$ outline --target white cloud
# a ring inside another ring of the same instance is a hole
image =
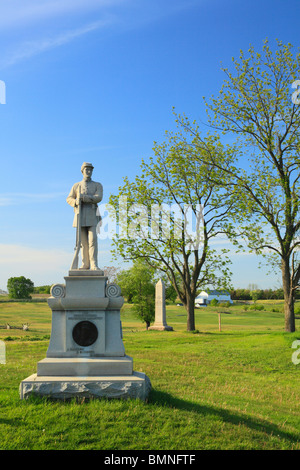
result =
[[[19,264],[22,268],[26,264],[32,263],[33,265],[37,262],[44,267],[51,268],[55,267],[63,262],[65,262],[67,258],[70,260],[70,253],[63,251],[59,250],[39,249],[31,248],[19,245],[0,244],[0,267],[10,264],[13,265]]]
[[[199,0],[166,0],[162,3],[158,0],[145,0],[138,2],[134,0],[1,0],[0,7],[0,33],[4,34],[4,40],[2,50],[0,65],[2,69],[20,62],[57,47],[65,45],[93,31],[99,30],[109,26],[118,25],[118,31],[134,29],[169,16],[173,14],[180,14],[181,10],[194,7]],[[67,30],[66,25],[74,24]],[[86,18],[92,18],[97,20],[90,21]],[[47,31],[44,37],[41,32]],[[208,0],[200,0],[204,3]],[[87,22],[84,26],[83,21]]]
[[[65,192],[58,192],[54,193],[12,193],[0,194],[0,206],[5,206],[25,204],[49,201],[61,197],[65,197]]]
[[[1,68],[5,68],[49,50],[65,45],[87,34],[114,24],[118,21],[118,16],[112,13],[115,6],[126,5],[132,0],[25,0],[1,0],[0,9],[0,33],[6,33],[3,45],[0,64]],[[93,15],[93,21],[83,20],[86,14]],[[47,31],[46,35],[40,31]]]
[[[117,4],[128,3],[128,0],[1,0],[1,4],[0,9],[1,13],[0,18],[0,30],[29,25],[33,23],[38,23],[44,20],[48,20],[60,16],[75,14],[96,10],[102,10],[107,7],[111,7]]]
[[[15,64],[22,60],[27,59],[34,56],[51,49],[67,44],[75,39],[94,31],[107,26],[112,23],[112,18],[97,21],[76,29],[66,31],[61,34],[46,38],[32,41],[25,41],[15,50],[2,62],[2,66],[7,67]]]
[[[50,284],[58,282],[64,282],[64,276],[68,275],[74,252],[60,249],[38,248],[34,248],[26,246],[13,244],[0,244],[0,289],[6,290],[7,284],[7,280],[12,277],[24,276],[31,279],[36,286]],[[99,260],[101,260],[101,266],[110,265],[110,249],[99,249]]]
[[[62,250],[50,249],[39,249],[31,248],[19,245],[0,244],[0,288],[6,290],[7,281],[10,277],[23,276],[30,278],[36,285],[40,285],[56,282],[57,277],[59,282],[63,276],[67,274],[68,265],[71,263],[72,254]]]
[[[13,199],[10,197],[6,197],[0,196],[0,206],[6,206],[13,205],[14,203]]]

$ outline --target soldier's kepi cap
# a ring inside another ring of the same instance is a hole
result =
[[[81,170],[82,172],[85,167],[91,167],[93,170],[94,168],[92,164],[93,163],[84,162],[81,167]]]

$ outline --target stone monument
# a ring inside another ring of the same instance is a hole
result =
[[[161,278],[156,284],[155,297],[155,321],[153,326],[149,327],[149,329],[156,330],[162,330],[173,331],[173,327],[167,325],[166,318],[165,295],[165,287],[164,283]]]
[[[119,286],[109,282],[98,267],[96,227],[100,219],[97,204],[102,198],[102,185],[91,180],[93,166],[86,162],[82,166],[83,181],[74,185],[67,199],[68,203],[73,206],[75,211],[76,241],[75,253],[72,264],[64,284],[57,284],[52,286],[48,304],[52,311],[52,330],[46,357],[37,363],[37,372],[22,381],[20,385],[20,396],[22,400],[33,394],[57,399],[82,398],[137,398],[145,400],[150,392],[151,386],[150,380],[144,373],[133,371],[133,359],[126,355],[122,337],[122,327],[120,319],[120,310],[124,302]],[[78,268],[80,248],[82,255],[82,266]]]

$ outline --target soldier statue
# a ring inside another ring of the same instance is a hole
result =
[[[67,199],[67,203],[73,207],[75,215],[74,217],[73,226],[77,228],[76,252],[73,260],[72,269],[78,269],[78,259],[80,247],[82,252],[82,265],[79,269],[88,270],[99,270],[97,258],[98,258],[97,226],[101,219],[97,204],[102,200],[103,194],[103,188],[101,183],[95,182],[91,179],[94,167],[91,163],[84,162],[81,167],[81,171],[83,175],[83,179],[81,182],[74,184]]]

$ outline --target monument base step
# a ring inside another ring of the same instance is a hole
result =
[[[123,357],[83,358],[46,358],[38,362],[37,367],[37,376],[77,376],[121,376],[132,375],[133,371],[133,359],[127,355]]]
[[[151,384],[150,380],[144,373],[138,372],[133,372],[132,376],[110,376],[88,377],[67,376],[67,377],[40,376],[33,374],[21,382],[19,391],[21,399],[27,399],[31,395],[63,400],[76,399],[110,398],[125,399],[131,398],[136,399],[146,400],[151,390]]]
[[[173,327],[169,326],[166,326],[154,325],[150,327],[149,326],[148,330],[152,330],[165,331],[173,331]]]

